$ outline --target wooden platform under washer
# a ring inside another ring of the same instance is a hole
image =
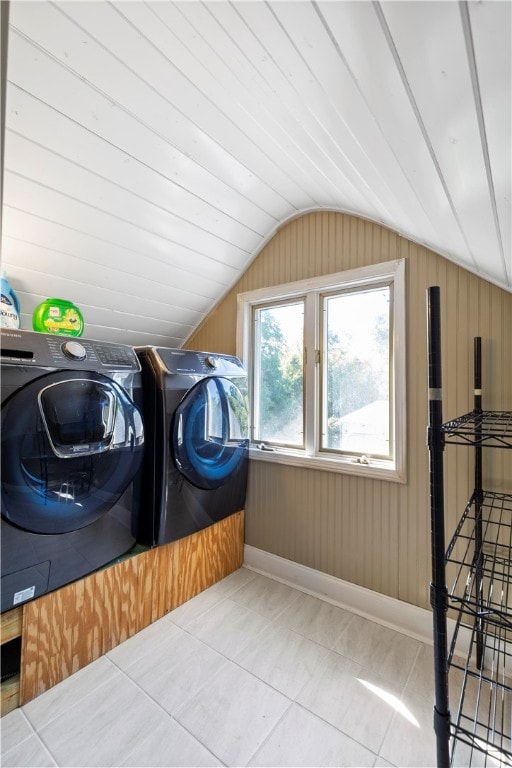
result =
[[[19,686],[19,698],[10,709],[28,702],[202,591],[239,568],[243,562],[244,514],[243,510],[187,538],[133,556],[26,604],[20,609],[2,615],[2,637],[4,632],[4,616],[7,628],[12,619],[22,637],[21,664]],[[2,715],[4,703],[4,685],[2,685]],[[12,698],[5,687],[5,697]]]

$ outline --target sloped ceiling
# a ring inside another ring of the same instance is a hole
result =
[[[511,292],[511,2],[293,2],[165,2],[34,2],[18,0],[10,3],[5,136],[2,264],[22,301],[22,327],[30,328],[33,308],[49,295],[72,299],[86,316],[86,336],[135,344],[156,343],[179,347],[238,277],[280,225],[300,212],[324,208],[351,212],[382,223],[427,246]]]

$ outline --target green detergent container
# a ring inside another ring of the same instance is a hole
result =
[[[44,333],[77,337],[82,335],[84,327],[84,322],[80,311],[72,302],[57,298],[48,298],[34,310],[32,324],[35,331]]]

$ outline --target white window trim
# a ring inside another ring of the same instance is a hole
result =
[[[406,313],[405,290],[405,258],[337,273],[251,291],[239,294],[237,298],[237,354],[249,372],[252,365],[251,327],[252,307],[263,302],[279,301],[310,292],[342,288],[362,288],[379,280],[392,280],[394,296],[393,308],[394,380],[395,460],[379,460],[371,458],[368,463],[362,463],[360,458],[327,455],[315,451],[306,443],[306,451],[282,448],[263,450],[255,444],[250,445],[250,459],[344,473],[372,478],[405,483],[407,479],[406,474]],[[317,430],[310,430],[310,434],[316,434]],[[251,389],[248,395],[252,401]]]

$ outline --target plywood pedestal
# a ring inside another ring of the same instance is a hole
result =
[[[19,690],[19,704],[24,704],[104,654],[117,645],[240,567],[243,559],[243,538],[244,512],[238,512],[214,525],[188,537],[134,556],[46,595],[23,606],[21,664]],[[4,714],[4,689],[2,685],[2,714]],[[19,705],[17,699],[10,707]]]

